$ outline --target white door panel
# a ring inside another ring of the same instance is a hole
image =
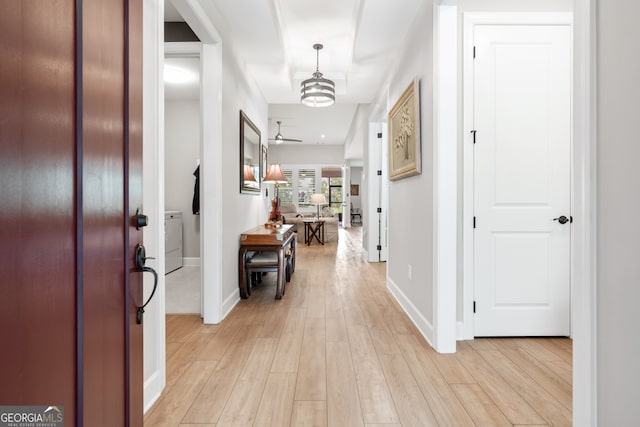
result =
[[[570,214],[571,86],[570,26],[475,26],[474,39],[477,54],[474,63],[474,122],[477,133],[474,149],[474,211],[476,226],[474,234],[475,336],[570,335],[570,223],[562,225],[552,219]]]

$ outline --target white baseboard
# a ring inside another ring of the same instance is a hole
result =
[[[200,266],[201,264],[201,262],[200,257],[183,257],[183,266]]]
[[[222,307],[222,317],[220,321],[224,320],[235,306],[240,302],[239,292],[236,290],[224,300]]]
[[[434,347],[434,333],[433,326],[420,312],[410,300],[394,282],[387,275],[387,288],[404,310],[407,315],[432,347]]]
[[[361,249],[361,253],[365,260],[368,260],[368,252],[363,246]]]
[[[456,339],[457,341],[461,341],[465,340],[464,333],[464,322],[460,321],[457,321],[456,324]]]
[[[147,413],[148,411],[155,403],[160,397],[164,389],[165,385],[161,378],[159,371],[156,371],[148,380],[144,382],[143,392],[144,400],[144,407],[143,412]]]

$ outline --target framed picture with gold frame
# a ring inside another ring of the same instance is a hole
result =
[[[421,174],[421,146],[420,113],[419,80],[416,76],[395,104],[388,115],[388,136],[389,180],[395,180],[415,175]]]

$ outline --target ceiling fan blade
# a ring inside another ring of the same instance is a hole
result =
[[[281,121],[276,121],[278,127],[278,131],[275,137],[276,138],[270,138],[269,141],[273,141],[277,144],[281,144],[283,142],[297,142],[301,143],[304,141],[297,139],[283,138],[283,137],[280,131]]]
[[[269,141],[272,142],[280,143],[285,142],[291,142],[302,143],[303,141],[304,140],[297,139],[293,139],[285,138],[279,139],[269,138]]]

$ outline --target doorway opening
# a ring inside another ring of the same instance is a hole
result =
[[[173,53],[169,50],[165,55],[165,110],[165,166],[164,170],[165,208],[164,228],[165,236],[165,308],[167,314],[202,314],[202,285],[200,267],[200,249],[201,245],[199,193],[200,149],[201,131],[200,97],[200,58],[198,53]],[[188,43],[193,45],[199,52],[199,43]]]

